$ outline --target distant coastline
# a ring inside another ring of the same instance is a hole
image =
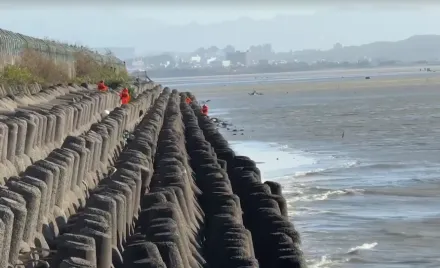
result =
[[[423,72],[427,71],[423,68],[430,68],[433,72],[437,71],[434,67],[440,65],[437,63],[429,63],[422,65],[415,63],[402,64],[397,65],[363,65],[353,64],[345,65],[337,64],[330,66],[313,66],[315,65],[299,66],[296,64],[270,65],[264,66],[258,66],[231,68],[211,68],[177,69],[179,68],[148,70],[147,72],[149,77],[162,78],[185,77],[223,76],[236,75],[242,75],[279,73],[300,72],[334,70],[352,70],[365,69],[388,68],[409,68],[413,67]],[[135,73],[132,75],[142,77],[146,72]]]

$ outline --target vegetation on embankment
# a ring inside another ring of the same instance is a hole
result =
[[[91,56],[84,52],[78,52],[74,54],[75,59],[74,64],[74,70],[73,75],[68,65],[63,62],[57,62],[47,57],[43,53],[30,49],[23,51],[18,61],[13,65],[6,65],[0,72],[0,85],[9,86],[27,85],[35,83],[43,85],[52,85],[60,83],[77,83],[75,84],[87,83],[94,84],[101,80],[105,80],[106,84],[113,88],[120,86],[126,86],[129,82],[130,78],[126,70],[114,66],[110,63],[106,64],[99,63]]]

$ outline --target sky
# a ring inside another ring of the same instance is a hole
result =
[[[156,53],[164,51],[191,51],[201,46],[215,45],[220,47],[231,44],[241,49],[260,43],[272,43],[275,50],[328,49],[337,41],[349,45],[357,45],[377,41],[394,41],[403,39],[416,34],[440,34],[440,21],[438,17],[440,6],[429,2],[412,4],[408,1],[369,1],[362,4],[351,1],[291,1],[287,3],[258,0],[231,1],[225,0],[220,4],[199,4],[203,2],[188,2],[184,5],[176,0],[170,0],[160,5],[155,2],[145,2],[127,1],[119,3],[108,1],[85,2],[85,0],[72,1],[68,4],[54,0],[36,5],[24,0],[13,0],[17,2],[0,2],[0,28],[41,38],[47,37],[56,40],[96,47],[135,47],[137,51]]]

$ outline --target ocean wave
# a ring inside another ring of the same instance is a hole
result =
[[[349,254],[358,254],[360,251],[365,250],[370,250],[376,247],[379,244],[376,242],[372,242],[374,243],[365,243],[359,246],[354,247],[349,249],[350,250],[346,253]]]
[[[326,268],[331,266],[328,266],[335,263],[330,259],[328,255],[323,255],[325,256],[320,256],[322,257],[318,260],[312,260],[308,267],[311,268]]]
[[[356,168],[361,169],[393,169],[404,168],[408,165],[407,164],[399,163],[377,163],[373,164],[368,164],[360,165]]]
[[[350,248],[345,254],[342,253],[334,255],[333,257],[327,254],[322,256],[318,259],[308,260],[308,268],[328,268],[333,267],[337,264],[341,264],[346,262],[355,263],[370,263],[370,261],[365,260],[359,257],[360,256],[355,256],[347,258],[346,254],[351,255],[356,255],[365,250],[371,250],[379,244],[376,242],[370,243],[365,243],[361,245]]]
[[[319,168],[306,171],[299,171],[294,173],[293,177],[296,178],[307,177],[309,176],[320,175],[336,171],[351,168],[360,165],[360,161],[354,160],[351,161],[348,161],[341,163],[325,168]]]
[[[439,195],[439,185],[429,185],[425,187],[395,187],[393,188],[389,187],[379,188],[373,189],[375,188],[366,189],[364,192],[365,195],[387,196],[392,197],[435,197]]]
[[[381,230],[381,232],[387,235],[389,235],[404,238],[421,238],[425,237],[421,234],[415,233],[412,234],[401,231],[397,231],[393,229],[391,229],[385,228]]]
[[[310,176],[315,175],[317,175],[327,170],[328,169],[322,168],[318,168],[318,169],[307,171],[303,171],[295,172],[294,175],[295,178],[302,177]]]
[[[276,148],[280,150],[285,150],[289,149],[289,146],[287,145],[274,142],[269,142],[268,144],[271,146]]]
[[[327,214],[331,214],[334,212],[326,210],[315,209],[304,207],[295,207],[292,203],[288,202],[287,201],[287,206],[289,214],[290,215],[298,216],[299,215],[308,215]]]
[[[319,193],[306,193],[302,190],[298,190],[297,192],[298,196],[294,196],[290,197],[286,194],[286,199],[289,201],[296,202],[301,201],[299,202],[304,202],[323,201],[328,199],[333,196],[350,195],[360,194],[364,192],[364,189],[323,189],[319,187],[312,187],[308,189],[310,190],[319,191]]]

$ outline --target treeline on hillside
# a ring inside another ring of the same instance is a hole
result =
[[[22,52],[20,56],[13,65],[7,65],[0,69],[0,85],[25,85],[34,83],[38,83],[44,85],[52,85],[62,83],[74,83],[78,84],[85,83],[96,83],[101,80],[105,80],[108,85],[115,87],[125,84],[129,79],[127,71],[123,68],[117,68],[110,63],[104,64],[97,61],[85,52],[78,52],[74,54],[74,59],[71,63],[63,61],[57,62],[38,51],[27,49]]]

